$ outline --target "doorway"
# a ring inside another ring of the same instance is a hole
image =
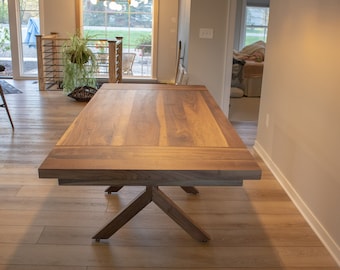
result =
[[[243,0],[237,2],[234,35],[234,46],[231,90],[229,112],[229,118],[233,121],[253,121],[257,122],[259,110],[261,94],[263,70],[265,63],[265,49],[267,36],[270,0]]]

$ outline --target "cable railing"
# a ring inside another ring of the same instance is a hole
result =
[[[37,43],[38,78],[39,80],[39,90],[62,89],[63,81],[64,67],[63,63],[62,46],[69,40],[66,38],[59,38],[57,33],[52,33],[49,35],[36,35]],[[98,67],[95,76],[98,81],[108,82],[113,83],[122,81],[123,43],[123,38],[117,37],[111,40],[105,39],[89,39],[88,46],[96,56]]]

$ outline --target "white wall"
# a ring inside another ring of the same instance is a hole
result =
[[[217,102],[222,105],[224,89],[225,68],[226,60],[226,49],[227,23],[229,8],[229,1],[223,0],[196,0],[191,1],[190,14],[190,30],[187,53],[188,61],[187,68],[189,75],[189,84],[201,84],[207,87]],[[209,28],[213,29],[213,39],[203,39],[199,38],[199,34],[200,28]]]
[[[76,28],[76,20],[75,16],[76,12],[76,4],[75,4],[77,0],[39,0],[42,2],[41,6],[43,9],[43,22],[41,22],[43,31],[45,32],[41,33],[46,35],[52,33],[50,32],[55,32],[59,33],[63,37],[67,37],[71,36],[74,32]]]
[[[340,56],[339,52],[340,37],[339,33],[340,25],[340,0],[276,0],[271,1],[268,38],[267,42],[258,131],[256,149],[267,162],[290,195],[336,258],[340,263],[340,179],[339,175],[340,161],[340,127],[339,123],[340,111],[340,75],[339,70]]]

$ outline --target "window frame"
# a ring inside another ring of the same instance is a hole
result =
[[[239,51],[239,50],[243,49],[246,39],[246,19],[247,21],[246,14],[247,5],[249,7],[265,7],[269,8],[269,11],[268,16],[270,16],[270,0],[237,0],[236,10],[235,27],[235,29],[234,48]]]
[[[262,40],[265,42],[266,42],[268,30],[269,12],[269,6],[263,5],[264,6],[258,5],[247,5],[245,9],[244,24],[243,34],[243,38],[242,43],[243,47],[249,45],[253,43],[253,42],[249,43],[247,43],[247,30],[253,28],[257,28],[264,29],[264,37],[263,39],[259,39],[255,41],[254,42],[261,40]],[[249,15],[248,9],[250,9],[251,8],[256,8],[263,9],[267,9],[267,14],[266,23],[265,25],[255,24],[249,24],[247,23],[248,19],[248,13]]]
[[[124,81],[142,81],[144,82],[148,80],[152,81],[156,80],[157,68],[157,56],[158,46],[157,42],[158,38],[158,24],[159,4],[159,0],[153,0],[152,13],[152,39],[151,62],[151,72],[150,76],[131,76],[123,78]],[[76,0],[76,28],[78,32],[82,34],[84,33],[83,28],[84,30],[83,19],[83,2],[82,0],[78,0],[77,2]],[[123,43],[124,45],[124,41],[123,39]]]

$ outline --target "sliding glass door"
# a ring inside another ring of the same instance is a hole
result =
[[[36,39],[36,35],[40,34],[39,19],[39,0],[19,0],[19,29],[20,29],[19,33],[20,39],[19,48],[21,57],[20,61],[21,65],[21,76],[37,76],[37,62]]]
[[[8,4],[7,0],[1,0],[0,9],[0,66],[0,77],[11,77],[12,75],[12,66],[11,53],[9,24],[8,9]]]
[[[39,22],[39,0],[15,0],[11,1],[5,0],[1,0],[4,4],[4,9],[8,7],[7,11],[8,15],[8,20],[10,31],[10,38],[11,50],[7,52],[7,56],[11,61],[11,74],[9,74],[15,79],[36,78],[38,73],[37,64],[37,56],[35,40],[37,38],[34,36],[40,33]]]

